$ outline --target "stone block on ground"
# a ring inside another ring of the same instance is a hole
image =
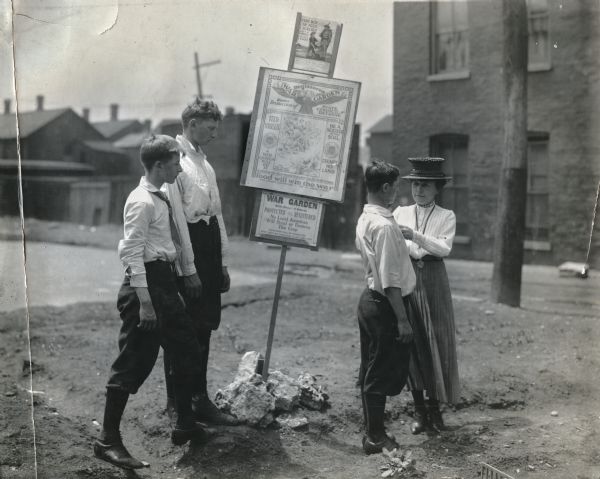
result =
[[[258,364],[261,359],[262,361],[262,356],[259,352],[253,351],[247,351],[242,357],[238,366],[238,370],[235,379],[234,377],[234,382],[239,381],[244,381],[256,374],[256,369]]]
[[[256,384],[251,382],[245,382],[240,384],[236,389],[236,394],[231,397],[228,408],[230,413],[251,425],[269,425],[264,423],[275,407],[275,399],[267,390],[264,382]],[[272,415],[271,418],[268,423],[272,422]]]
[[[306,417],[292,414],[283,414],[277,417],[276,421],[279,426],[283,428],[288,428],[290,429],[299,430],[307,428],[309,423],[308,419]]]
[[[267,381],[267,389],[275,398],[275,408],[278,413],[282,411],[289,412],[299,405],[301,388],[299,382],[277,370],[270,372]]]

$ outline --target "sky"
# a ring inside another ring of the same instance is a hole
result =
[[[343,23],[343,28],[334,77],[357,81],[362,83],[357,116],[364,132],[385,115],[392,113],[392,22],[393,2],[386,0],[145,0],[12,0],[0,0],[3,21],[0,51],[0,94],[2,98],[13,98],[13,86],[10,25],[14,24],[15,76],[20,112],[35,109],[37,94],[45,95],[45,109],[71,107],[80,114],[83,107],[91,108],[91,121],[103,121],[109,119],[109,103],[119,103],[119,118],[153,119],[154,124],[164,118],[178,118],[181,111],[197,91],[194,67],[194,52],[198,52],[200,63],[219,60],[219,64],[202,69],[202,87],[223,109],[229,106],[242,113],[251,113],[260,66],[287,70],[296,13]]]

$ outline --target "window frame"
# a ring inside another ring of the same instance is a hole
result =
[[[466,11],[467,24],[465,29],[461,30],[456,30],[456,24],[453,19],[453,28],[452,33],[459,32],[463,33],[466,40],[465,55],[465,67],[457,69],[449,69],[439,70],[438,57],[439,53],[436,39],[438,32],[437,20],[438,2],[434,1],[430,1],[429,30],[429,74],[426,79],[429,81],[441,81],[467,79],[470,78],[470,51],[468,11],[468,2],[464,0],[455,1],[453,0],[445,4],[451,4],[453,9],[453,18],[454,16],[454,6],[457,4],[463,4]]]
[[[552,47],[549,8],[546,0],[545,3],[545,9],[541,10],[532,11],[531,0],[526,0],[527,7],[528,43],[528,72],[542,72],[552,70]],[[534,41],[532,35],[532,25],[535,20],[545,20],[546,27],[547,43],[545,55],[546,58],[540,61],[532,62],[531,58],[532,42]]]
[[[526,196],[527,194],[526,205],[525,232],[525,241],[530,244],[537,243],[550,246],[550,226],[551,226],[549,205],[550,193],[548,182],[550,175],[550,156],[549,152],[550,144],[550,138],[548,133],[544,132],[537,132],[529,131],[527,138],[527,146],[528,152],[527,165]],[[535,143],[545,145],[544,168],[546,183],[544,188],[534,187],[532,179],[533,168],[532,167],[532,159],[529,154],[530,146]],[[533,222],[528,214],[530,210],[531,203],[530,199],[535,197],[540,198],[545,198],[546,220],[544,223]]]

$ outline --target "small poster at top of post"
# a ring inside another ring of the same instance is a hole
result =
[[[295,71],[301,71],[314,73],[331,77],[333,76],[342,28],[342,24],[332,21],[309,17],[304,17],[301,13],[297,13],[296,24],[292,44],[288,69]]]

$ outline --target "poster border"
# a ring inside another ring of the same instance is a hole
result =
[[[343,203],[345,198],[347,178],[352,146],[352,142],[353,138],[361,91],[362,83],[357,81],[335,78],[330,78],[301,72],[277,69],[268,67],[260,67],[254,101],[244,158],[240,179],[240,185],[246,187],[276,191],[300,196],[304,196],[323,201],[328,201],[338,203]],[[266,72],[276,72],[304,76],[324,81],[337,80],[354,84],[356,87],[356,97],[354,100],[354,111],[348,122],[349,127],[345,137],[343,151],[344,151],[346,139],[348,143],[348,153],[345,159],[346,163],[345,175],[340,180],[342,184],[336,191],[340,193],[335,196],[329,195],[325,197],[307,194],[304,195],[281,188],[274,184],[270,188],[259,185],[252,185],[248,184],[248,176],[253,143],[257,128],[259,106],[264,100],[261,96],[261,92],[265,78]]]

